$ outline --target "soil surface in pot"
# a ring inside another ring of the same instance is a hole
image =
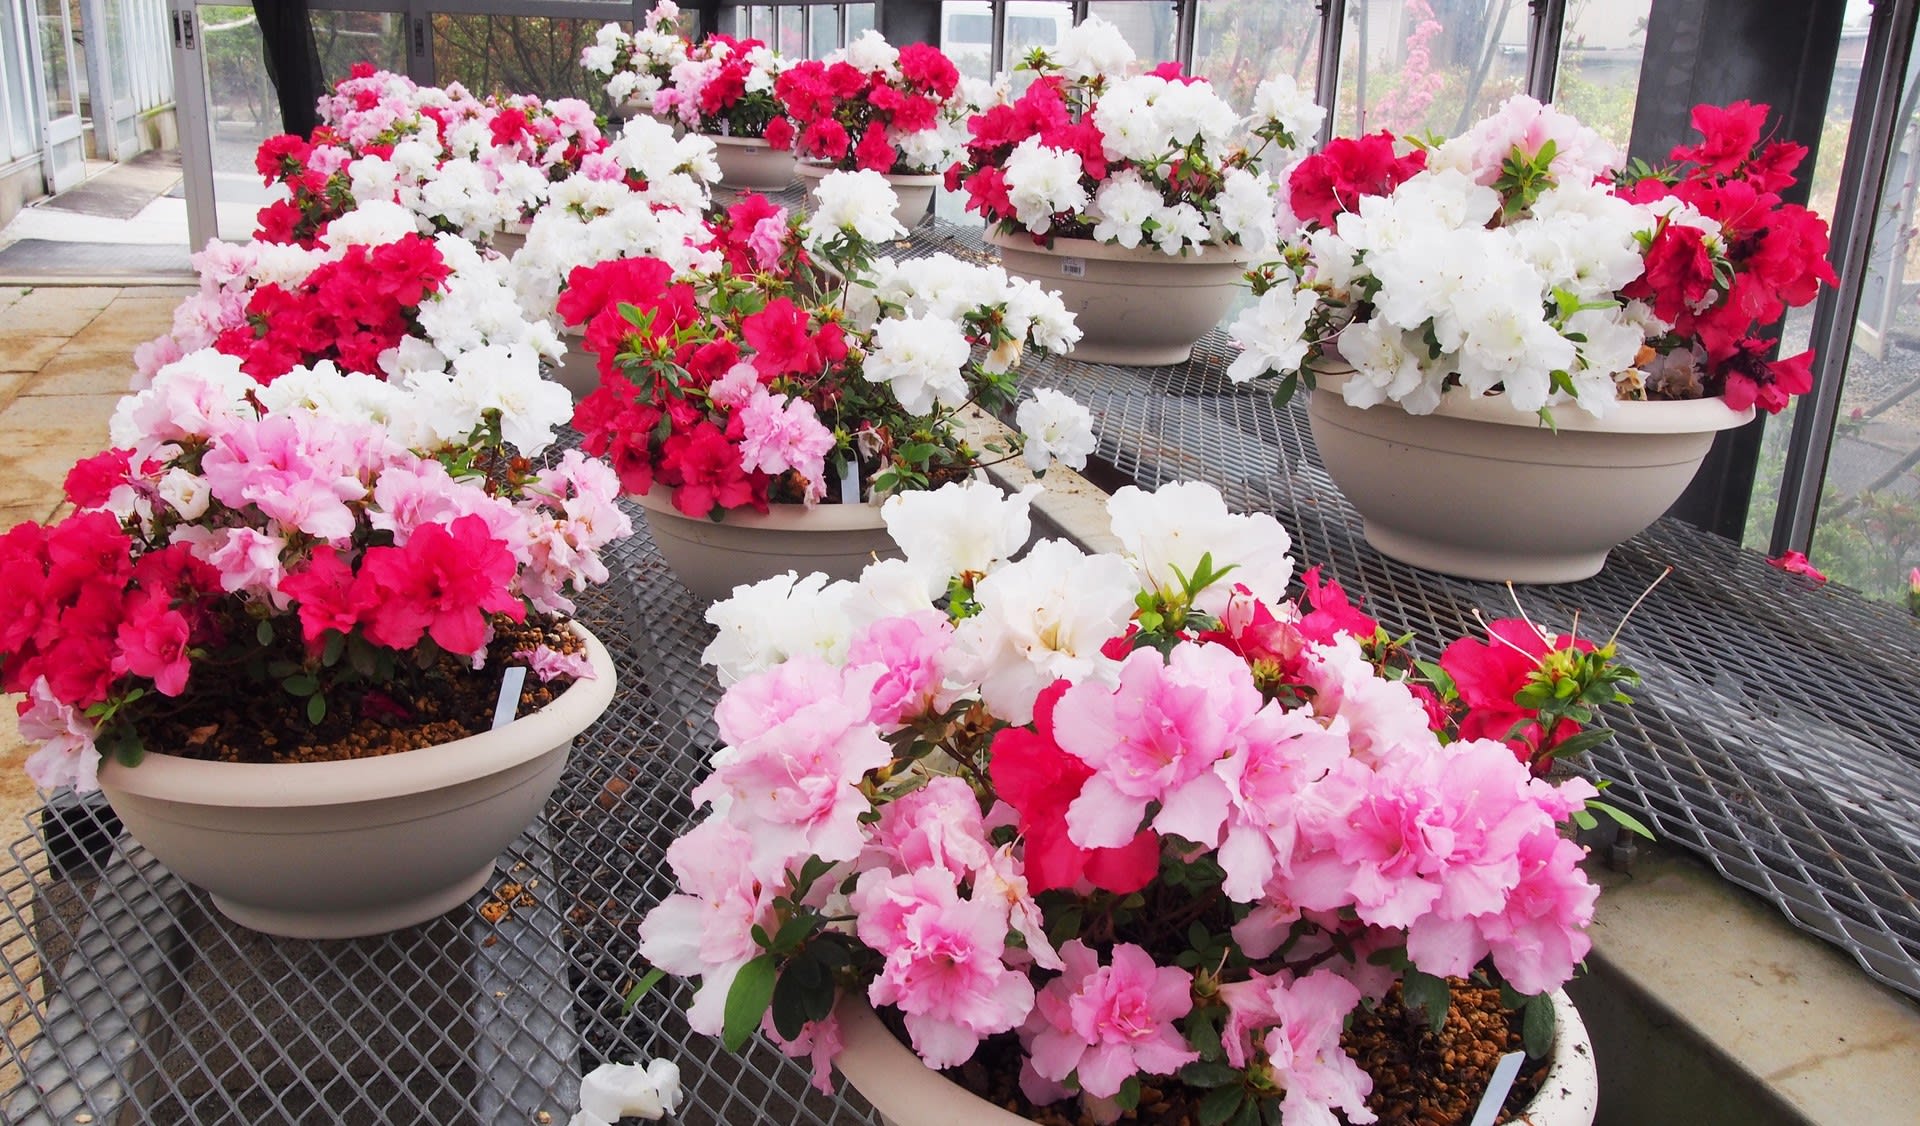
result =
[[[1501,1055],[1521,1048],[1520,1014],[1503,1009],[1497,988],[1452,981],[1452,1005],[1445,1026],[1436,1035],[1424,1016],[1413,1016],[1401,1004],[1398,984],[1380,1007],[1355,1013],[1342,1045],[1375,1080],[1368,1107],[1379,1115],[1380,1126],[1455,1126],[1469,1121]],[[1021,1056],[1017,1039],[1000,1035],[984,1042],[972,1061],[942,1074],[991,1102],[1043,1126],[1095,1126],[1096,1121],[1071,1100],[1036,1108],[1020,1091],[1017,1077]],[[1123,1113],[1118,1121],[1156,1126],[1198,1126],[1201,1091],[1195,1093],[1176,1083],[1159,1084],[1146,1080],[1138,1109]],[[1497,1122],[1510,1123],[1540,1089],[1549,1061],[1528,1059],[1523,1066]]]
[[[585,651],[584,641],[556,620],[531,615],[524,624],[497,617],[484,668],[476,672],[464,658],[440,652],[425,668],[415,666],[411,654],[398,654],[394,675],[377,686],[346,684],[328,693],[326,713],[318,725],[309,721],[308,697],[288,691],[284,680],[304,670],[278,667],[258,684],[231,673],[231,687],[221,692],[190,692],[180,698],[178,711],[144,720],[141,729],[147,748],[183,757],[232,762],[281,763],[337,761],[380,756],[449,742],[490,730],[505,667],[526,662],[513,656],[542,644],[567,655]],[[543,683],[529,670],[515,716],[523,716],[543,708],[572,682],[564,677]]]

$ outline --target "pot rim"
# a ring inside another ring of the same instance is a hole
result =
[[[880,504],[822,504],[810,507],[798,504],[775,503],[765,515],[748,508],[727,510],[719,525],[773,531],[835,531],[884,527]],[[649,514],[661,514],[692,523],[714,523],[704,518],[690,517],[673,506],[670,488],[656,482],[645,493],[631,494]]]
[[[944,182],[944,175],[940,173],[897,173],[888,172],[880,174],[890,183],[910,187],[938,186]],[[844,171],[832,165],[809,160],[796,160],[796,175],[809,179],[821,179],[835,171]]]
[[[693,134],[705,138],[718,145],[768,148],[773,147],[762,137],[744,137],[700,132]]]
[[[844,1046],[834,1065],[882,1115],[918,1126],[1015,1126],[1031,1122],[977,1096],[927,1066],[883,1024],[863,994],[844,993],[835,1009]],[[1598,1077],[1589,1034],[1580,1015],[1563,988],[1550,993],[1556,1020],[1549,1067],[1538,1092],[1528,1105],[1525,1120],[1552,1124],[1591,1123],[1597,1108]]]
[[[996,247],[1045,255],[1128,262],[1157,262],[1172,265],[1238,265],[1252,262],[1255,256],[1245,247],[1209,246],[1171,257],[1148,243],[1131,249],[1115,244],[1079,238],[1056,238],[1051,247],[1034,243],[1029,235],[1019,232],[1008,234],[1000,232],[996,223],[985,227],[984,241]]]
[[[147,800],[175,802],[184,805],[247,808],[302,808],[399,798],[438,789],[456,781],[487,776],[543,754],[575,737],[609,708],[617,687],[617,669],[601,641],[575,620],[568,625],[583,639],[596,678],[576,681],[549,705],[502,728],[436,745],[369,758],[313,763],[226,763],[148,752],[138,766],[128,767],[110,760],[101,764],[102,787]]]
[[[1596,418],[1574,404],[1562,404],[1554,409],[1554,430],[1607,434],[1678,434],[1731,429],[1749,423],[1756,415],[1753,406],[1739,412],[1728,406],[1722,396],[1692,400],[1650,401],[1618,400],[1605,418]],[[1431,416],[1532,429],[1547,429],[1535,416],[1521,414],[1498,396],[1469,396],[1449,390]],[[1322,390],[1337,398],[1350,372],[1316,373],[1316,397]],[[1367,408],[1349,408],[1356,410],[1405,410],[1391,401]]]

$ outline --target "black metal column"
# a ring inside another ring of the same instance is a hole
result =
[[[1636,106],[1631,153],[1659,165],[1672,147],[1696,137],[1689,120],[1692,107],[1701,103],[1723,104],[1742,99],[1771,104],[1774,136],[1799,142],[1810,150],[1801,182],[1784,195],[1804,204],[1823,121],[1843,23],[1845,0],[1653,0]],[[1719,436],[1697,478],[1669,513],[1706,530],[1737,540],[1744,530],[1763,433],[1762,418]]]
[[[877,12],[877,29],[888,42],[897,47],[912,43],[940,44],[940,0],[880,0]]]
[[[266,70],[275,87],[285,132],[307,137],[318,124],[317,102],[323,91],[324,79],[311,24],[308,0],[255,0],[254,8],[262,36]]]

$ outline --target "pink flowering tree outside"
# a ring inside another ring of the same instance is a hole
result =
[[[849,997],[874,1005],[931,1068],[957,1068],[997,1038],[1018,1046],[1021,1091],[1036,1106],[1077,1097],[1102,1119],[1135,1104],[1145,1082],[1206,1088],[1229,1116],[1242,1110],[1290,1123],[1369,1122],[1370,1078],[1339,1047],[1346,1016],[1400,985],[1407,1005],[1445,1016],[1449,978],[1477,976],[1502,985],[1539,1037],[1546,1001],[1585,956],[1596,894],[1566,827],[1602,807],[1587,780],[1543,778],[1543,763],[1603,738],[1594,711],[1634,678],[1601,646],[1506,622],[1421,666],[1316,569],[1296,578],[1288,533],[1268,515],[1238,516],[1205,484],[1120,489],[1108,506],[1122,552],[1090,555],[1063,541],[1028,542],[1032,491],[1010,496],[977,482],[891,498],[882,511],[906,558],[873,564],[856,583],[778,576],[710,608],[719,635],[704,655],[728,687],[714,714],[723,745],[693,795],[698,819],[667,853],[680,887],[643,920],[641,953],[657,970],[698,979],[689,1022],[737,1049],[758,1029],[795,1056],[810,1056],[823,1090],[841,1043],[836,1007]]]

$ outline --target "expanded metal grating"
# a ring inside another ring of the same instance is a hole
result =
[[[494,882],[470,904],[430,924],[375,939],[318,943],[264,938],[228,923],[114,826],[103,806],[53,806],[0,856],[0,1122],[134,1122],[565,1123],[576,1107],[578,1076],[599,1062],[667,1055],[680,1063],[690,1096],[679,1117],[690,1124],[874,1122],[858,1095],[828,1098],[811,1091],[806,1070],[758,1039],[739,1057],[685,1027],[686,985],[667,980],[628,1012],[621,999],[633,981],[637,919],[672,886],[663,851],[692,817],[687,796],[712,748],[713,680],[699,664],[704,607],[672,578],[643,532],[610,552],[614,581],[582,601],[582,617],[615,655],[623,685],[612,710],[581,740],[547,811],[501,859]],[[1621,738],[1595,756],[1616,800],[1646,817],[1662,839],[1700,853],[1730,879],[1767,897],[1799,925],[1844,947],[1875,977],[1920,997],[1920,699],[1920,631],[1898,611],[1788,576],[1726,542],[1667,520],[1618,550],[1603,575],[1582,584],[1520,590],[1528,615],[1557,629],[1581,611],[1583,635],[1605,634],[1668,564],[1676,569],[1623,630],[1622,651],[1648,678],[1635,703],[1610,717]],[[1427,575],[1384,559],[1364,543],[1357,518],[1319,467],[1303,412],[1224,378],[1233,348],[1216,332],[1182,366],[1136,369],[1045,361],[1023,383],[1066,389],[1094,409],[1103,460],[1146,488],[1181,477],[1212,481],[1238,509],[1273,511],[1293,533],[1297,559],[1322,564],[1388,626],[1437,640],[1473,630],[1473,613],[1510,614],[1505,588]],[[935,221],[897,253],[987,254],[976,233]],[[506,917],[489,923],[478,911],[505,883],[520,885]]]

